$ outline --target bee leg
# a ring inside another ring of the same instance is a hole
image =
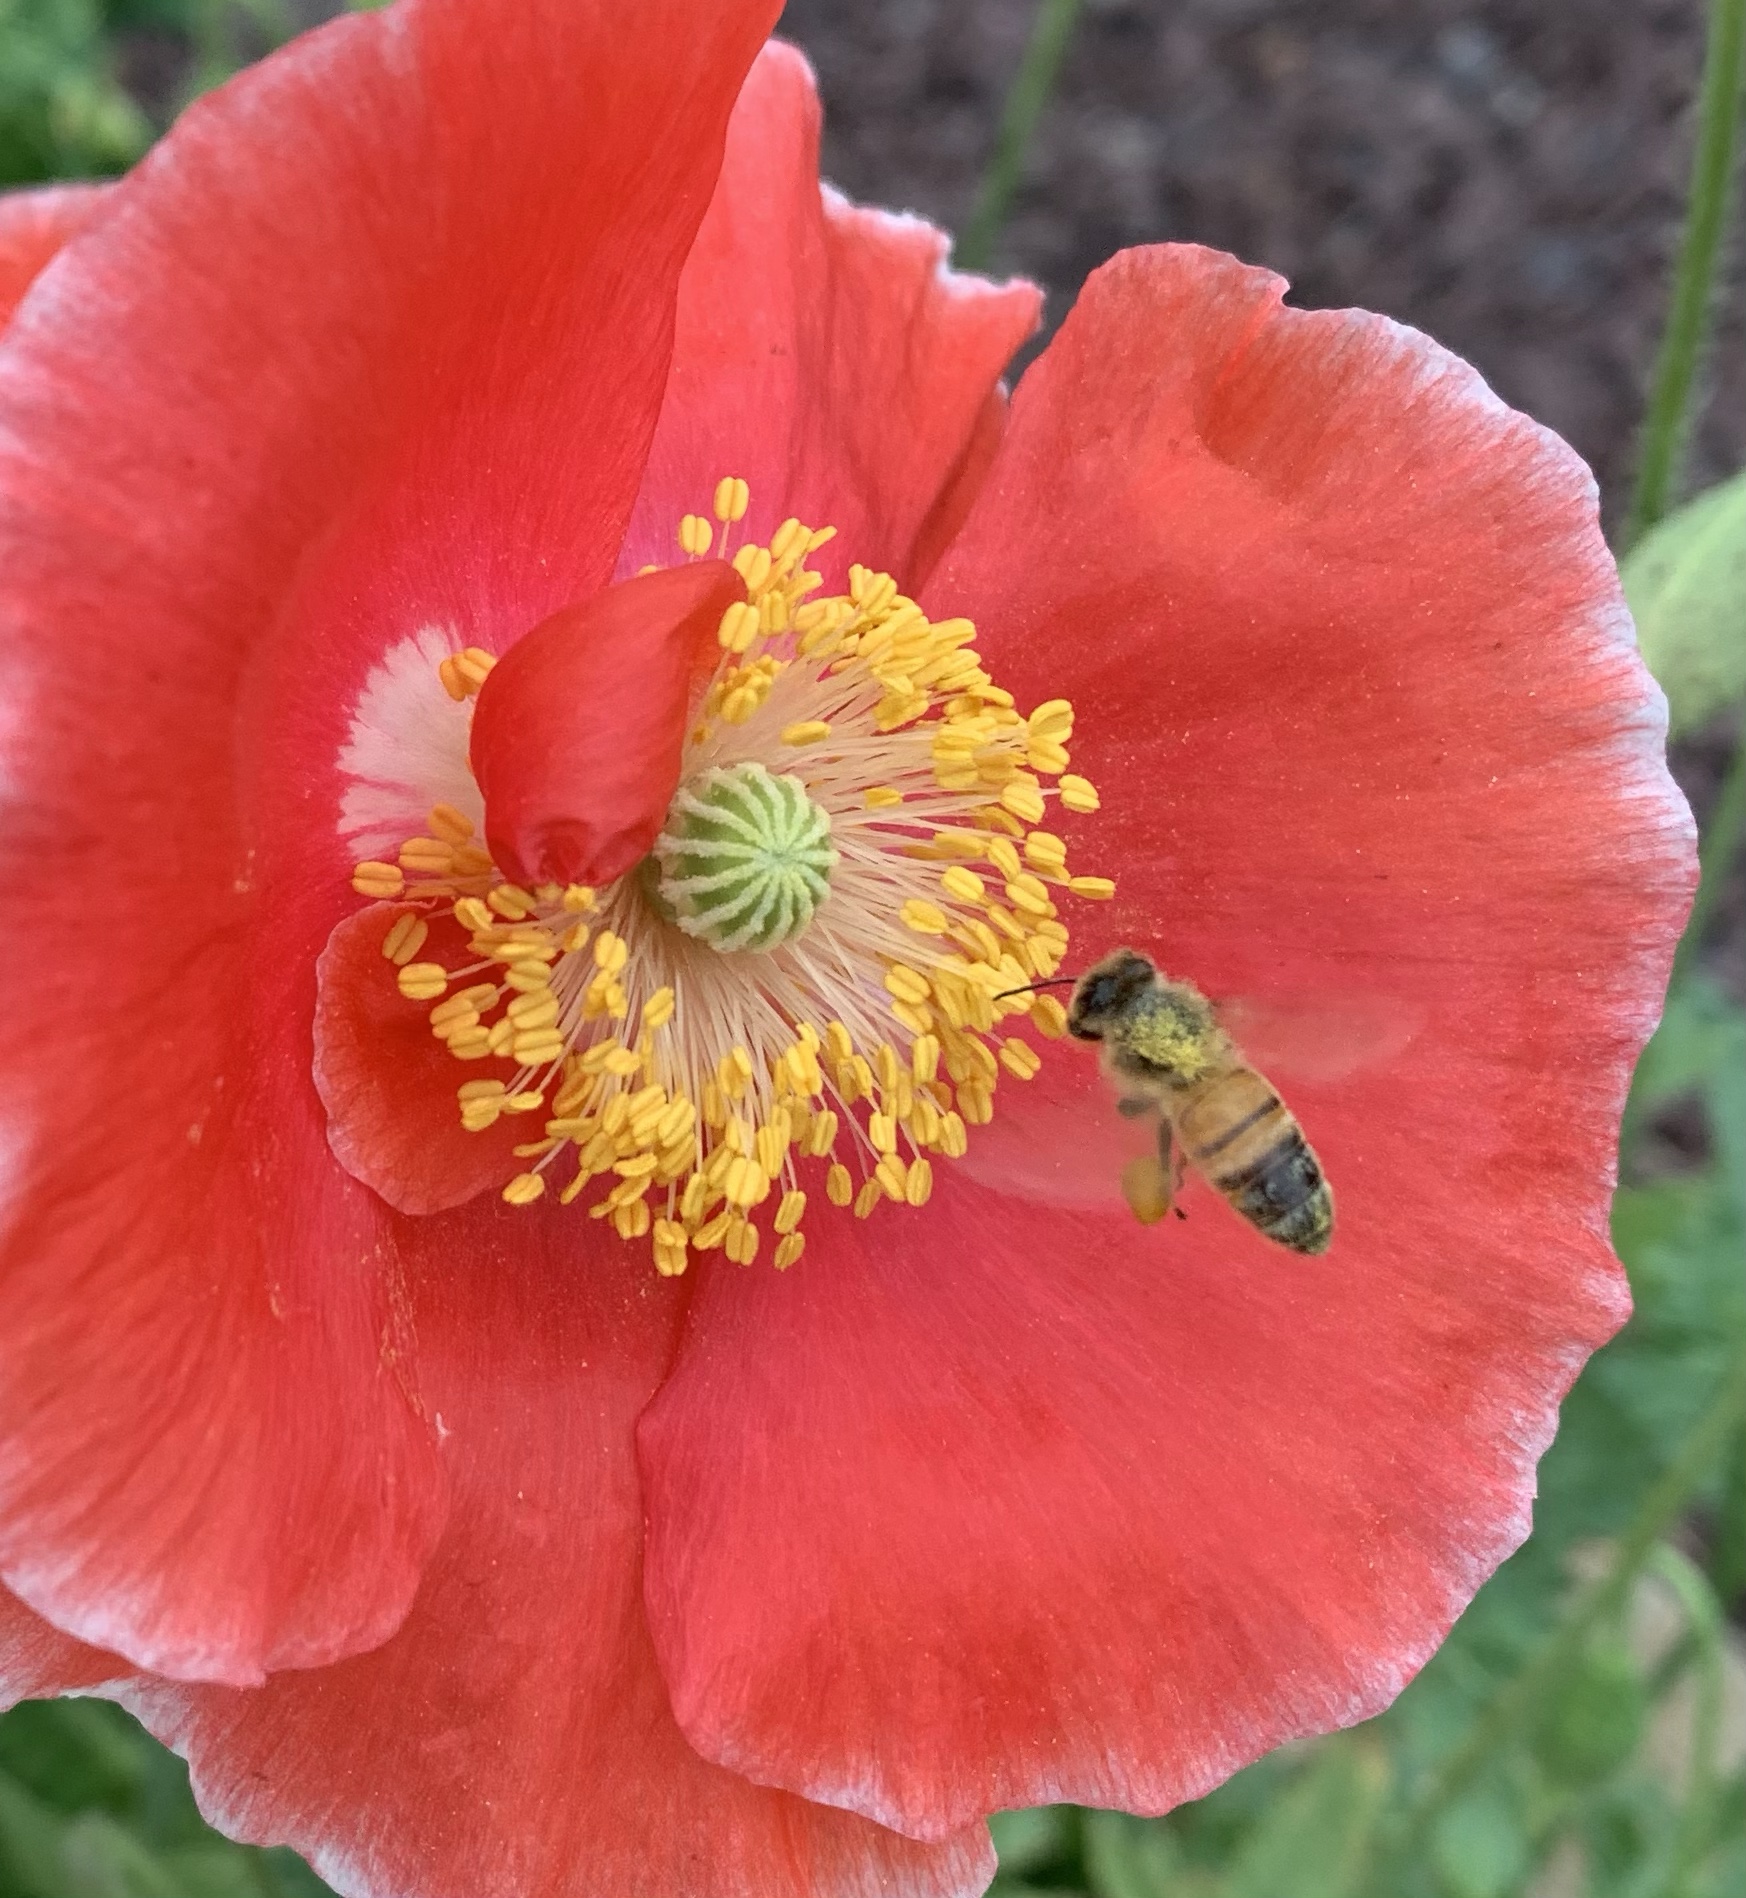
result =
[[[1159,1161],[1167,1186],[1167,1207],[1178,1220],[1186,1220],[1188,1216],[1177,1200],[1186,1172],[1186,1155],[1174,1144],[1172,1127],[1168,1120],[1160,1119],[1158,1133]]]
[[[1154,1110],[1154,1103],[1143,1096],[1122,1096],[1116,1102],[1117,1112],[1125,1118],[1139,1118]]]

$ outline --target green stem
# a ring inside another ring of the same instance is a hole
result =
[[[1038,15],[1023,60],[1006,99],[995,148],[983,179],[977,204],[956,247],[954,262],[965,270],[986,270],[1010,209],[1034,130],[1051,92],[1080,11],[1081,0],[1040,0]]]
[[[1680,1516],[1746,1412],[1746,1348],[1744,1344],[1713,1398],[1687,1436],[1674,1460],[1645,1494],[1605,1573],[1589,1586],[1535,1654],[1477,1713],[1464,1740],[1430,1773],[1428,1784],[1403,1820],[1403,1850],[1416,1853],[1441,1811],[1463,1791],[1475,1774],[1506,1745],[1527,1714],[1578,1656],[1596,1625],[1618,1609],[1657,1543]]]
[[[1677,1595],[1689,1629],[1697,1641],[1700,1663],[1694,1702],[1690,1772],[1680,1816],[1673,1863],[1663,1889],[1663,1898],[1685,1898],[1688,1882],[1708,1847],[1714,1806],[1723,1705],[1723,1617],[1721,1607],[1701,1571],[1673,1548],[1664,1544],[1654,1551],[1649,1564]]]
[[[1711,0],[1697,134],[1685,220],[1668,318],[1655,365],[1641,443],[1637,480],[1619,549],[1625,551],[1668,510],[1687,431],[1692,390],[1710,324],[1713,283],[1728,210],[1739,121],[1746,46],[1746,0]]]

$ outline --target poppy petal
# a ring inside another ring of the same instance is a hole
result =
[[[688,1898],[964,1898],[984,1887],[994,1865],[980,1824],[939,1846],[917,1845],[853,1815],[754,1785],[697,1758],[674,1726],[644,1626],[639,1580],[642,1509],[632,1450],[632,1421],[666,1370],[689,1288],[653,1278],[644,1259],[609,1237],[579,1255],[574,1219],[493,1205],[417,1223],[406,1240],[409,1293],[427,1393],[440,1429],[456,1496],[448,1530],[408,1622],[380,1651],[321,1670],[280,1676],[256,1692],[137,1683],[119,1694],[160,1736],[187,1754],[204,1810],[233,1837],[291,1844],[351,1898],[557,1898],[588,1893],[686,1893]]]
[[[831,573],[856,560],[909,578],[912,552],[924,522],[975,435],[1001,370],[1036,325],[1041,293],[1025,282],[997,284],[947,268],[948,237],[921,219],[853,205],[818,180],[819,107],[812,72],[798,50],[772,41],[752,69],[734,113],[720,181],[682,279],[671,377],[620,572],[674,559],[676,525],[685,511],[704,510],[719,476],[744,477],[751,491],[748,537],[763,541],[785,516],[839,529],[836,544],[819,557]]]
[[[928,610],[971,614],[992,667],[1020,700],[1074,699],[1074,757],[1104,797],[1098,824],[1062,827],[1119,885],[1085,953],[1132,941],[1209,989],[1364,1018],[1362,1059],[1318,1066],[1278,1036],[1279,1082],[1326,1163],[1339,1207],[1332,1251],[1306,1260],[1267,1243],[1201,1184],[1185,1190],[1186,1220],[1142,1229],[1113,1204],[1115,1121],[1104,1200],[1089,1189],[1095,1092],[1084,1050],[1052,1052],[1031,1170],[1009,1144],[980,1187],[953,1169],[919,1220],[820,1223],[797,1272],[705,1281],[674,1372],[642,1421],[651,1626],[681,1727],[708,1758],[928,1838],[988,1809],[1062,1799],[1155,1812],[1198,1794],[1284,1738],[1353,1722],[1386,1705],[1528,1526],[1534,1471],[1571,1378],[1629,1308],[1606,1228],[1619,1109],[1631,1063],[1652,1025],[1693,878],[1690,822],[1661,764],[1659,698],[1636,659],[1581,464],[1431,343],[1373,316],[1284,311],[1277,280],[1201,250],[1131,253],[1103,270],[1018,394],[999,458],[928,592]],[[1025,1135],[1030,1101],[1004,1092],[995,1128]]]
[[[732,102],[776,5],[655,0],[631,37],[605,0],[413,1],[331,22],[192,106],[24,303],[0,343],[0,589],[6,626],[8,991],[35,1029],[7,1058],[8,1197],[0,1312],[8,1346],[0,1392],[0,1574],[27,1603],[66,1630],[169,1674],[240,1682],[376,1645],[403,1617],[446,1506],[431,1424],[413,1399],[389,1212],[333,1165],[310,1075],[315,961],[351,897],[339,766],[354,708],[382,655],[439,627],[497,648],[609,577],[664,387],[677,275],[708,200]]]
[[[109,195],[109,186],[70,184],[0,193],[0,328],[6,324],[28,288],[60,249],[95,218]]]
[[[124,1660],[66,1637],[5,1590],[0,1588],[0,1712],[25,1699],[46,1698],[83,1691],[124,1678],[131,1671]]]

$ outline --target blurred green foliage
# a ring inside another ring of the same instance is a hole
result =
[[[1570,1898],[1735,1898],[1746,1889],[1746,1771],[1740,1759],[1741,1644],[1726,1617],[1746,1593],[1746,1010],[1684,959],[1664,1022],[1639,1067],[1631,1126],[1674,1108],[1701,1131],[1702,1152],[1619,1191],[1613,1229],[1637,1299],[1636,1317],[1578,1381],[1542,1470],[1534,1536],[1482,1592],[1440,1652],[1388,1713],[1357,1731],[1275,1752],[1205,1799],[1156,1821],[1062,1807],[996,1817],[1002,1898]],[[325,1888],[292,1853],[232,1846],[200,1823],[184,1768],[117,1709],[92,1700],[22,1705],[0,1720],[0,1898],[316,1898]],[[131,163],[178,104],[284,35],[293,21],[282,0],[0,0],[0,184],[113,172]],[[1705,713],[1742,690],[1737,535],[1714,531],[1723,510],[1737,516],[1738,481],[1643,543],[1632,590],[1677,696],[1697,676]],[[152,49],[160,92],[124,86],[125,54]],[[1725,868],[1738,840],[1730,833],[1705,854]]]

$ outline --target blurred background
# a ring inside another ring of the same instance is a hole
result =
[[[1746,907],[1737,846],[1746,806],[1739,737],[1746,692],[1746,487],[1746,293],[1730,227],[1709,296],[1714,328],[1687,401],[1687,448],[1672,456],[1665,503],[1706,496],[1637,546],[1626,570],[1646,649],[1674,700],[1674,765],[1705,825],[1706,897],[1628,1115],[1615,1229],[1638,1314],[1580,1380],[1542,1474],[1535,1532],[1392,1711],[1345,1736],[1281,1750],[1200,1803],[1153,1822],[1058,1807],[996,1820],[1003,1893],[1150,1898],[1740,1898],[1746,1885]],[[1503,397],[1565,435],[1597,470],[1608,528],[1621,552],[1664,503],[1643,507],[1639,451],[1680,252],[1709,19],[1730,12],[1726,0],[819,0],[790,0],[782,27],[815,61],[826,104],[825,173],[856,198],[918,211],[957,231],[980,266],[1037,278],[1057,323],[1086,273],[1121,246],[1169,238],[1215,245],[1282,272],[1303,305],[1366,305],[1418,326],[1474,362]],[[234,1848],[201,1827],[180,1765],[106,1704],[27,1705],[0,1719],[0,1898],[266,1898],[324,1890],[292,1854]],[[0,185],[112,173],[132,162],[192,95],[331,10],[323,0],[0,0]]]

